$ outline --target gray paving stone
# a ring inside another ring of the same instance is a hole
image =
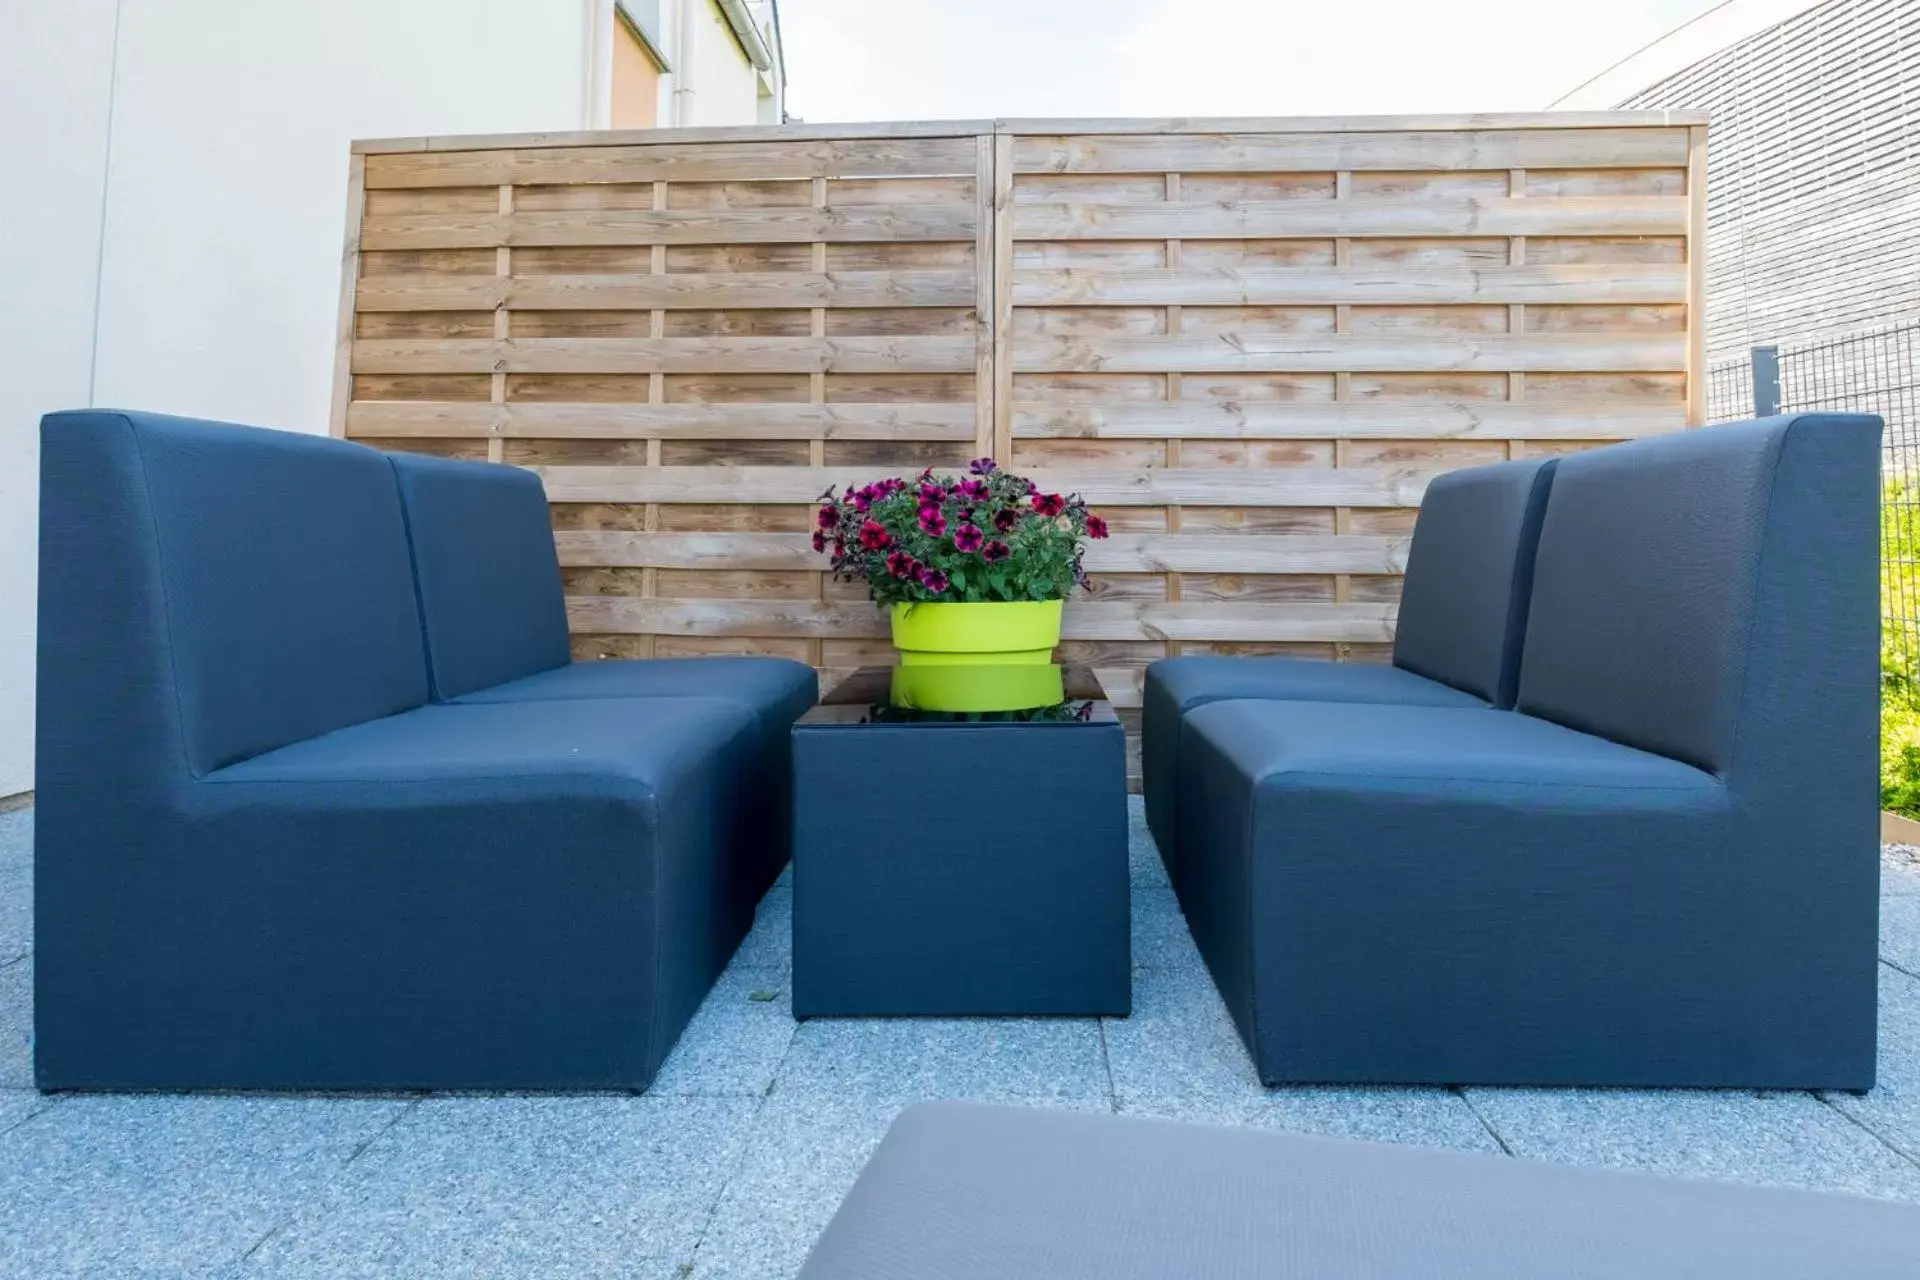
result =
[[[1877,1080],[1875,1088],[1863,1097],[1840,1091],[1824,1094],[1825,1099],[1859,1121],[1886,1142],[1915,1159],[1920,1159],[1920,980],[1884,964],[1880,966]]]
[[[1250,1106],[1264,1097],[1252,1063],[1211,980],[1203,968],[1196,971],[1184,969],[1139,969],[1134,973],[1132,1017],[1102,1020],[1114,1094],[1121,1108],[1160,1115],[1205,1117],[1242,1104]]]
[[[1911,896],[1920,894],[1920,860],[1906,855],[1883,854],[1881,886],[1883,895]]]
[[[67,1098],[0,1137],[0,1258],[6,1259],[7,1274],[25,1277],[186,1277],[213,1274],[230,1264],[340,1174],[345,1163],[407,1105],[403,1102],[310,1098],[126,1096]]]
[[[33,961],[30,956],[0,967],[0,1088],[23,1088],[32,1086],[32,1011]]]
[[[755,1119],[746,1156],[719,1203],[694,1258],[694,1280],[769,1280],[794,1274],[903,1104],[899,1102],[795,1095],[776,1092]],[[1100,1101],[1051,1098],[1009,1099],[1024,1105],[1103,1110]]]
[[[0,1136],[44,1110],[55,1102],[56,1098],[43,1095],[30,1089],[16,1088],[0,1088]]]
[[[1093,1019],[819,1019],[806,1020],[797,1030],[776,1088],[801,1095],[824,1095],[898,1102],[947,1098],[990,1100],[1011,1098],[1108,1099],[1108,1079],[1102,1055],[1099,1023]]]
[[[1238,1091],[1227,1097],[1185,1097],[1165,1091],[1120,1102],[1121,1112],[1216,1124],[1493,1153],[1500,1153],[1500,1146],[1461,1096],[1443,1088],[1355,1087],[1314,1087],[1275,1088],[1253,1097]]]
[[[1130,880],[1135,887],[1146,886],[1170,887],[1163,863],[1146,824],[1143,797],[1131,794],[1128,798],[1129,828],[1129,858]]]
[[[32,949],[32,925],[33,871],[31,858],[11,858],[0,861],[0,965],[30,953]]]
[[[723,1095],[758,1096],[767,1093],[797,1028],[791,1014],[790,974],[787,970],[747,968],[736,962],[723,974],[676,1045],[650,1089],[649,1096]]]
[[[1135,968],[1179,968],[1198,972],[1205,981],[1203,963],[1171,888],[1164,885],[1135,885],[1132,890],[1132,960]]]
[[[542,1280],[629,1274],[631,1269],[665,1276],[690,1259],[709,1210],[740,1159],[757,1100],[726,1098],[579,1097],[466,1097],[425,1099],[371,1145],[327,1191],[318,1206],[287,1224],[254,1252],[243,1275],[265,1277],[301,1276],[538,1277]]]
[[[793,896],[790,884],[771,888],[758,906],[754,925],[736,953],[732,963],[749,968],[769,968],[790,970],[792,963],[791,933],[792,927]]]
[[[1886,895],[1881,900],[1880,953],[1883,959],[1913,975],[1920,976],[1920,896]]]
[[[32,853],[34,814],[32,807],[0,813],[0,868],[31,861]]]
[[[1670,1174],[1775,1185],[1822,1188],[1904,1200],[1920,1200],[1920,1169],[1812,1094],[1735,1091],[1515,1090],[1468,1089],[1469,1098],[1516,1155],[1571,1163],[1641,1169]]]

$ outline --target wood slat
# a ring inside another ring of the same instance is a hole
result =
[[[1687,160],[1688,140],[1686,128],[1600,128],[1573,130],[1400,130],[1367,132],[1210,133],[1206,134],[1034,136],[1016,138],[1012,154],[1016,172],[1283,172],[1361,170],[1501,170],[1517,168],[1630,168],[1683,166]]]
[[[1684,233],[1689,214],[1683,197],[1621,196],[1572,198],[1400,199],[1307,199],[1234,202],[1163,201],[1134,203],[1015,203],[1012,212],[1014,234],[1022,239],[1202,239],[1531,235],[1671,235]],[[376,243],[370,219],[368,247],[390,247]],[[391,247],[438,247],[412,244]]]
[[[1086,566],[1091,572],[1141,574],[1168,572],[1231,574],[1396,574],[1404,572],[1407,538],[1361,535],[1283,535],[1121,534],[1087,545]],[[555,533],[562,564],[571,567],[647,567],[687,570],[819,571],[826,562],[813,548],[808,533],[667,533],[606,530],[568,531]]]
[[[1226,268],[1016,269],[1013,274],[1012,299],[1015,306],[1108,305],[1247,305],[1588,303],[1597,304],[1659,304],[1685,302],[1689,275],[1680,265],[1529,266],[1470,269],[1414,269],[1294,268],[1237,270]]]
[[[505,214],[439,213],[369,216],[363,224],[362,247],[367,250],[424,250],[498,246],[519,247],[813,243],[972,241],[979,219],[972,203],[728,211],[581,210],[517,212]]]
[[[581,439],[770,440],[972,440],[973,404],[687,404],[538,402],[534,403],[389,402],[357,401],[348,410],[348,435],[394,438],[465,438],[496,435],[511,438]]]
[[[524,310],[595,310],[934,307],[970,307],[977,297],[974,272],[906,269],[900,271],[688,273],[649,275],[575,275],[496,277],[429,275],[372,276],[359,282],[355,303],[361,312],[456,311],[505,307]]]
[[[900,337],[579,338],[480,340],[358,340],[352,349],[355,374],[562,373],[620,374],[837,372],[860,373],[971,372],[974,366],[974,339],[970,336],[908,336]]]
[[[975,147],[972,136],[913,139],[870,137],[800,141],[675,143],[622,146],[561,146],[369,154],[366,163],[368,189],[588,183],[711,182],[882,176],[961,176],[973,172]]]
[[[1417,506],[1429,476],[1449,465],[1424,468],[1157,468],[1130,470],[1068,469],[1028,469],[1024,472],[1046,491],[1077,492],[1091,504],[1132,507],[1183,504],[1202,506],[1339,506],[1372,507]],[[531,468],[543,477],[551,502],[640,503],[656,502],[777,504],[810,503],[831,485],[842,489],[873,481],[877,471],[870,467],[672,466],[548,466]]]
[[[1395,606],[1375,603],[1298,603],[1264,604],[1072,601],[1064,612],[1063,640],[1120,641],[1157,640],[1387,643],[1391,640]],[[879,638],[887,634],[887,621],[865,602],[651,599],[629,596],[574,596],[567,599],[571,627],[580,632],[707,636]]]
[[[1201,439],[1434,439],[1623,440],[1664,433],[1685,425],[1680,405],[1554,404],[1452,401],[1370,402],[1307,404],[1230,400],[1084,405],[1016,401],[1013,408],[1015,435],[1022,438]]]
[[[1685,368],[1686,343],[1683,335],[1489,335],[1453,337],[1385,337],[1332,334],[1297,336],[1254,331],[1194,337],[1118,335],[1094,337],[1015,336],[1011,356],[1016,372],[1084,372],[1497,371],[1679,370]]]

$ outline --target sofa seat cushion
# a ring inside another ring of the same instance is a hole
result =
[[[1690,765],[1517,713],[1436,707],[1224,701],[1198,708],[1187,716],[1185,733],[1205,739],[1222,759],[1260,788],[1314,791],[1354,791],[1478,799],[1522,806],[1720,804],[1726,791],[1718,779]]]
[[[429,706],[340,730],[269,752],[207,775],[205,782],[223,784],[279,784],[290,787],[360,784],[377,787],[397,800],[410,788],[424,796],[449,787],[481,786],[497,797],[503,790],[640,800],[669,792],[679,774],[718,755],[743,771],[753,756],[758,727],[754,718],[735,702],[704,697],[613,702],[567,701]]]
[[[812,667],[784,659],[740,656],[678,659],[619,660],[577,662],[469,693],[453,700],[460,704],[501,703],[629,697],[715,697],[751,706],[764,724],[784,737],[794,720],[811,708],[818,699],[818,678]]]
[[[1424,705],[1483,709],[1487,704],[1473,695],[1394,666],[1281,658],[1245,658],[1193,656],[1161,660],[1148,667],[1143,700],[1142,760],[1143,784],[1149,826],[1177,888],[1177,859],[1175,855],[1178,759],[1181,718],[1198,706],[1233,699],[1256,699]]]
[[[1126,1117],[940,1101],[909,1108],[898,1117],[800,1271],[800,1280],[1355,1280],[1692,1280],[1707,1277],[1780,1280],[1810,1275],[1885,1280],[1910,1275],[1920,1207],[1858,1197],[1683,1179],[1469,1153]]]

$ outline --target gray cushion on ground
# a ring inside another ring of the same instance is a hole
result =
[[[1920,1237],[1920,1208],[1847,1196],[1677,1179],[1426,1149],[1050,1110],[934,1102],[902,1113],[821,1237],[800,1280],[1592,1280],[1782,1280],[1832,1276],[1863,1280],[1912,1276]]]

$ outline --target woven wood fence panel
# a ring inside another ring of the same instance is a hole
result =
[[[808,544],[809,501],[828,486],[993,453],[1054,488],[1078,490],[1111,518],[1117,535],[1091,551],[1096,591],[1068,607],[1064,656],[1093,664],[1121,706],[1136,706],[1143,666],[1171,653],[1274,653],[1377,662],[1388,655],[1407,536],[1427,477],[1458,466],[1664,432],[1701,419],[1699,260],[1688,248],[1702,221],[1705,127],[1699,117],[1617,114],[1437,120],[1013,122],[413,140],[360,144],[353,155],[334,429],[380,446],[535,467],[548,485],[580,657],[763,653],[805,659],[833,673],[890,656],[882,623],[859,589],[826,580]]]

